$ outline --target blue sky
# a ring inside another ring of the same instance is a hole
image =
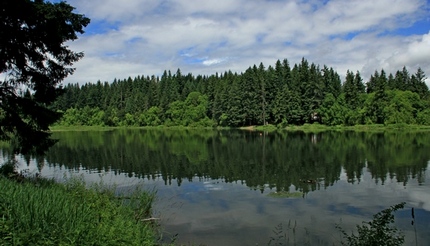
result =
[[[293,64],[299,62],[303,57],[312,62],[333,67],[339,74],[344,75],[347,70],[358,71],[367,79],[375,70],[384,69],[388,72],[393,72],[406,66],[413,74],[419,66],[430,75],[430,2],[423,0],[286,0],[144,0],[69,0],[68,3],[76,8],[76,12],[86,15],[93,21],[86,29],[86,33],[77,40],[68,44],[73,50],[85,52],[85,58],[75,64],[76,70],[75,74],[66,79],[66,83],[81,83],[101,81],[111,81],[139,75],[161,75],[164,70],[175,72],[179,67],[183,73],[209,75],[226,71],[241,72],[253,65],[262,62],[266,67],[286,58]]]

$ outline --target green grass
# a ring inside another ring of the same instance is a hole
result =
[[[278,130],[278,129],[275,125],[267,124],[268,125],[257,126],[256,125],[255,130],[263,131],[267,131],[269,132]]]
[[[214,127],[202,127],[180,126],[167,126],[163,125],[157,126],[119,126],[115,127],[107,126],[61,126],[57,125],[55,126],[51,126],[50,129],[51,132],[78,131],[109,131],[117,129],[151,129],[170,130],[168,129],[175,130],[196,129],[214,129]]]
[[[306,124],[299,126],[292,125],[282,128],[269,124],[264,126],[262,125],[243,127],[239,127],[239,129],[246,130],[269,131],[285,130],[292,131],[316,132],[331,131],[335,130],[340,131],[350,130],[355,131],[380,132],[393,130],[395,131],[399,130],[416,131],[430,131],[430,126],[401,124],[384,125],[380,124],[365,125],[345,126],[341,125],[337,126],[329,126],[317,123],[311,124],[306,123]],[[174,126],[166,126],[162,125],[158,126],[147,126],[143,127],[135,126],[121,126],[117,127],[99,126],[61,126],[58,125],[50,127],[50,131],[54,132],[57,131],[108,131],[116,129],[172,129],[176,130],[185,129],[236,129],[229,127],[196,127]]]
[[[354,131],[373,132],[396,131],[400,130],[403,131],[430,131],[430,126],[416,125],[398,124],[386,125],[378,124],[366,125],[344,126],[329,126],[316,123],[312,124],[305,124],[301,126],[288,126],[283,129],[290,131],[318,132],[331,131]]]
[[[87,189],[82,180],[76,179],[70,180],[64,184],[59,184],[49,180],[41,179],[23,179],[19,181],[0,176],[0,245],[155,245],[157,241],[156,229],[152,222],[146,220],[151,214],[151,206],[156,193],[138,190],[126,198],[116,197],[111,189],[104,188],[98,184]]]

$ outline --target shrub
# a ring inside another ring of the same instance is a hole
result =
[[[390,225],[394,222],[394,217],[393,212],[404,208],[405,203],[400,203],[382,211],[378,213],[373,216],[373,220],[369,222],[363,222],[362,225],[357,225],[357,229],[358,235],[353,234],[349,235],[338,225],[335,226],[340,230],[347,242],[342,241],[342,245],[357,246],[393,246],[402,245],[404,242],[404,235],[398,231],[398,229]]]

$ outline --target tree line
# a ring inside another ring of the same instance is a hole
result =
[[[411,124],[430,125],[430,109],[429,90],[425,82],[425,72],[420,68],[412,75],[405,67],[393,74],[387,75],[384,70],[374,72],[365,84],[359,72],[347,71],[344,82],[335,70],[326,66],[321,67],[302,58],[301,62],[291,67],[287,59],[277,61],[275,65],[266,67],[261,63],[250,67],[244,72],[239,74],[228,71],[210,76],[183,74],[179,68],[175,74],[166,70],[161,77],[153,76],[139,76],[122,80],[116,79],[111,83],[105,82],[87,83],[83,85],[69,84],[64,87],[64,92],[55,102],[52,109],[64,113],[59,125],[140,126],[196,126],[211,127],[215,126],[234,127],[271,124],[279,126],[298,125],[317,122],[328,125],[387,124]]]

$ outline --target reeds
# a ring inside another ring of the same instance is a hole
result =
[[[87,188],[83,182],[75,179],[65,184],[58,184],[52,181],[40,179],[20,183],[0,176],[0,245],[153,245],[157,241],[155,230],[150,222],[143,220],[151,215],[151,205],[155,196],[154,192],[150,193],[138,190],[125,200],[120,197],[115,196],[113,191]]]

